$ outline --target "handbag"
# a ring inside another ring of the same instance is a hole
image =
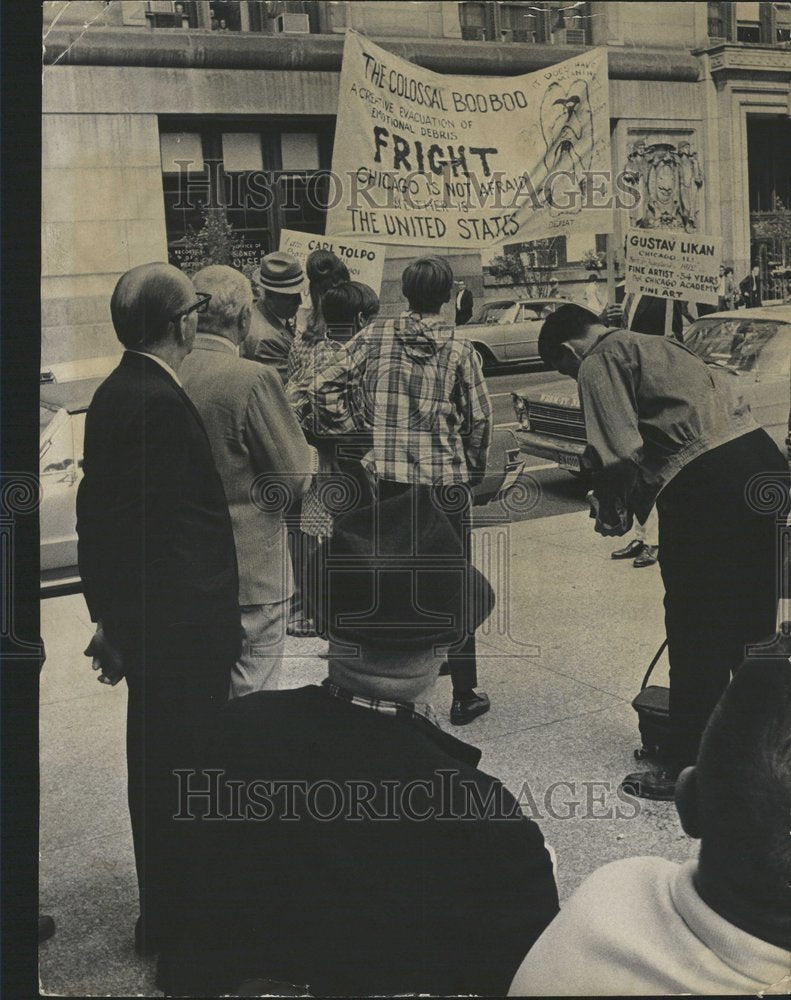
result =
[[[670,747],[669,708],[669,687],[648,684],[651,674],[668,644],[665,638],[653,658],[643,679],[640,691],[631,703],[638,715],[638,723],[642,746],[633,752],[636,759],[662,756]]]

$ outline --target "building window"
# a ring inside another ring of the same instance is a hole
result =
[[[589,29],[590,12],[588,3],[578,3],[570,6],[567,2],[539,2],[535,0],[524,0],[524,2],[463,2],[458,4],[462,39],[468,40],[484,40],[523,43],[585,45],[590,43]]]
[[[196,28],[199,24],[197,4],[196,0],[183,0],[183,2],[162,2],[162,0],[147,0],[146,5],[145,16],[151,26],[155,28]]]
[[[139,5],[142,17],[153,28],[184,28],[219,31],[254,32],[269,34],[301,34],[332,30],[327,4],[307,0],[144,0]],[[125,4],[125,23],[140,23],[130,19],[131,5]]]
[[[486,40],[489,36],[488,29],[488,17],[487,4],[482,2],[464,2],[459,4],[459,11],[462,40]]]
[[[243,240],[244,248],[234,265],[249,270],[263,255],[278,248],[281,228],[320,234],[324,232],[333,131],[333,124],[322,119],[302,119],[298,131],[275,120],[225,121],[162,119],[160,123],[160,143],[166,227],[170,262],[187,269],[195,263],[190,258],[189,234],[198,232],[203,224],[206,209],[219,210]]]
[[[501,8],[501,39],[505,41],[522,42],[541,42],[548,41],[545,37],[543,19],[535,4],[512,4],[502,3]]]
[[[227,2],[227,0],[213,0],[209,9],[209,26],[212,30],[225,31],[242,31],[241,9],[242,4],[238,2]]]
[[[779,44],[786,44],[791,43],[791,2],[783,2],[773,4],[775,19],[775,41]]]
[[[549,18],[552,40],[556,44],[579,45],[590,44],[590,11],[588,3],[581,3],[571,7],[565,4],[557,5],[550,5]]]
[[[712,41],[719,40],[734,40],[735,11],[731,2],[709,2],[707,6],[708,10],[708,36]]]

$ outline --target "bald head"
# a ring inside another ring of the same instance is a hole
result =
[[[241,272],[227,265],[211,265],[197,272],[192,280],[196,292],[200,294],[208,294],[212,296],[207,311],[198,317],[198,332],[223,336],[237,344],[246,337],[253,300],[251,282]]]
[[[138,266],[128,271],[118,280],[111,299],[111,315],[116,334],[125,348],[139,350],[159,345],[170,337],[174,337],[177,327],[173,322],[173,317],[193,304],[196,299],[194,286],[188,277],[176,267],[166,263],[155,262]]]

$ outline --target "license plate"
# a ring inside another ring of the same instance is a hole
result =
[[[540,403],[558,406],[566,408],[579,408],[579,398],[572,394],[566,394],[546,392],[540,394],[538,400]]]
[[[575,455],[570,455],[562,453],[558,453],[557,459],[559,467],[572,471],[581,471],[581,465],[579,457]]]

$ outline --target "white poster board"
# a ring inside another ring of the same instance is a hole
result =
[[[380,296],[386,252],[385,247],[358,240],[303,233],[283,229],[281,233],[279,249],[296,257],[304,269],[310,253],[318,249],[326,249],[338,256],[348,268],[351,279],[368,285]]]
[[[663,298],[718,305],[719,271],[722,259],[722,239],[696,234],[689,234],[679,230],[632,229],[627,233],[625,263],[625,293],[645,294]]]

